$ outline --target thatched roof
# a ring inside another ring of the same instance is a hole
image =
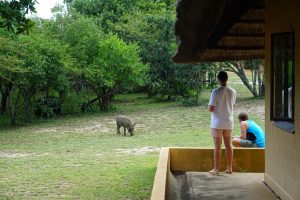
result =
[[[187,63],[205,61],[245,60],[246,59],[260,59],[264,58],[264,4],[264,0],[178,0],[177,9],[177,19],[175,27],[175,33],[178,37],[179,46],[177,54],[174,56],[173,61],[179,63]]]

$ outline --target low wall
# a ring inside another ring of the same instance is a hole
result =
[[[171,171],[210,171],[213,167],[213,148],[168,148],[166,147],[161,149],[160,156],[157,167],[152,193],[151,200],[163,200],[168,199],[170,177]],[[254,148],[234,148],[234,152],[233,169],[234,172],[243,172],[264,173],[265,167],[265,158],[264,149]],[[225,149],[222,149],[222,154],[221,169],[224,170],[226,165]]]
[[[204,149],[204,148],[200,149],[194,148],[169,148],[170,160],[170,171],[208,171],[213,169],[213,149],[209,148]],[[265,169],[265,160],[264,149],[254,148],[234,148],[233,171],[238,172],[251,172],[264,173]],[[221,171],[226,169],[226,162],[225,149],[222,149]]]

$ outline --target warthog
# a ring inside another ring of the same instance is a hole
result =
[[[119,117],[118,115],[116,119],[117,127],[117,134],[122,134],[120,133],[120,129],[123,125],[124,129],[124,135],[126,135],[126,128],[132,137],[134,134],[133,135],[134,129],[134,125],[135,127],[136,123],[132,122],[133,121],[129,118],[125,116],[119,115]]]

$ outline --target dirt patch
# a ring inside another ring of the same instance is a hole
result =
[[[21,158],[30,156],[37,155],[34,153],[8,153],[0,152],[0,157],[5,158]]]
[[[103,133],[107,133],[112,131],[111,127],[110,129],[111,124],[115,124],[115,122],[111,122],[112,121],[108,122],[101,123],[97,122],[93,122],[85,123],[79,125],[77,124],[73,126],[72,125],[68,126],[57,127],[53,128],[47,128],[39,129],[35,131],[32,132],[36,133],[55,133],[59,132],[64,133],[82,133],[86,134],[91,133],[96,133],[98,132]]]
[[[65,189],[69,188],[69,184],[66,182],[63,181],[59,183],[60,190],[61,189]]]
[[[24,153],[8,152],[0,152],[0,158],[22,158],[32,156],[43,156],[50,155],[50,153],[44,153],[40,154],[36,153]]]
[[[38,129],[32,132],[37,133],[54,133],[58,131],[57,128],[45,128],[41,129]]]
[[[85,133],[90,132],[88,133],[100,132],[105,133],[110,132],[110,129],[109,129],[103,125],[102,124],[99,124],[90,126],[79,127],[74,129],[74,132],[79,133]]]
[[[144,147],[139,147],[131,149],[116,149],[117,152],[122,154],[139,155],[143,155],[151,153],[155,153],[160,151],[160,148],[151,146],[146,146]]]
[[[243,104],[244,105],[240,104],[236,107],[235,112],[238,113],[244,112],[248,114],[250,117],[254,115],[258,117],[262,120],[264,120],[265,114],[265,108],[264,104],[249,104],[245,103]]]

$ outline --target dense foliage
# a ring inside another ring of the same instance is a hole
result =
[[[27,121],[31,121],[33,112],[39,117],[47,117],[62,113],[72,114],[82,111],[87,111],[97,108],[102,111],[109,109],[115,95],[127,92],[144,92],[150,96],[157,96],[171,100],[178,98],[183,98],[183,105],[197,105],[202,88],[215,86],[217,65],[210,63],[183,65],[176,65],[170,60],[176,49],[176,39],[173,32],[175,19],[175,0],[84,0],[65,0],[65,5],[56,5],[52,10],[54,16],[50,19],[28,19],[27,14],[35,11],[35,0],[12,1],[0,1],[0,81],[1,103],[1,115],[10,114],[11,124],[15,124],[19,113],[26,117]],[[59,106],[59,112],[52,110]]]
[[[17,33],[25,32],[29,33],[29,29],[34,25],[33,21],[27,18],[26,15],[32,12],[35,12],[35,8],[34,6],[36,2],[36,0],[4,0],[0,1],[0,26],[1,28],[5,28],[10,31]]]

